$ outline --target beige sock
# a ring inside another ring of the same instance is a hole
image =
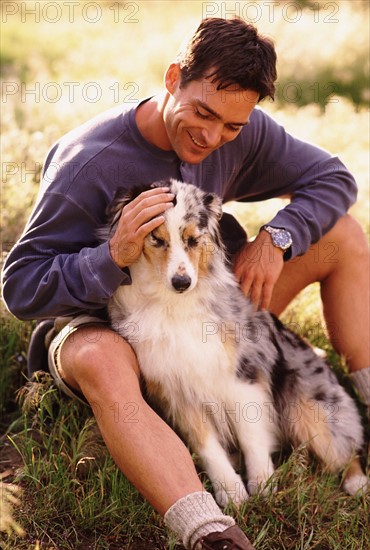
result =
[[[349,377],[353,385],[356,389],[359,395],[361,402],[369,407],[370,407],[370,367],[356,371],[350,374]]]
[[[192,550],[194,545],[198,539],[212,532],[221,532],[234,525],[235,521],[232,517],[224,515],[216,503],[211,494],[205,491],[200,491],[189,494],[175,502],[164,515],[164,519],[167,526],[176,533],[186,548]]]

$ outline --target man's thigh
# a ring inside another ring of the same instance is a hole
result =
[[[356,221],[351,216],[347,215],[338,221],[336,225],[316,243],[312,245],[304,255],[295,258],[285,263],[283,270],[275,286],[271,304],[271,311],[277,315],[280,315],[297,294],[309,285],[315,282],[322,282],[344,266],[349,265],[354,254],[354,247],[350,244],[352,239],[353,245],[360,237],[361,229]],[[358,232],[358,238],[353,234]]]

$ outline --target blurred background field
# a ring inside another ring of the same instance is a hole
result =
[[[351,211],[369,235],[369,105],[370,101],[369,22],[369,2],[365,0],[300,0],[203,2],[190,0],[162,1],[107,1],[67,1],[41,2],[3,1],[0,6],[1,12],[1,241],[3,258],[22,231],[38,192],[43,161],[51,145],[63,134],[102,111],[121,103],[132,104],[162,89],[163,74],[168,64],[173,61],[182,41],[198,24],[203,17],[230,17],[237,15],[253,23],[275,41],[279,60],[276,102],[266,101],[261,105],[293,134],[317,144],[340,156],[356,177],[359,188],[359,199]],[[27,344],[32,324],[15,321],[2,306],[0,344],[0,395],[1,431],[5,431],[11,421],[17,421],[20,413],[13,394],[24,381]],[[327,347],[318,305],[318,288],[306,292],[286,315],[286,320],[303,324],[305,333],[315,344]],[[252,233],[263,223],[267,222],[284,203],[278,199],[261,204],[229,205],[229,209],[235,213]],[[52,518],[38,518],[36,511],[32,519],[20,518],[39,535],[43,529],[52,530]],[[26,444],[22,457],[30,456],[28,467],[36,461]],[[49,503],[56,502],[56,494],[60,488],[56,482],[55,493],[50,494]],[[35,548],[28,542],[22,543],[18,540],[16,548]],[[76,514],[84,508],[77,495]],[[318,549],[333,548],[320,541]],[[256,516],[255,533],[262,528]],[[284,548],[296,548],[286,539]],[[332,516],[335,523],[335,513],[328,510],[327,519]],[[89,526],[95,517],[93,505]],[[338,529],[338,539],[346,536]],[[50,484],[45,483],[45,490],[51,491]],[[68,514],[68,502],[62,502]],[[357,548],[348,544],[342,548]]]
[[[360,190],[360,199],[353,211],[367,228],[368,223],[369,155],[369,123],[368,110],[370,98],[369,77],[369,3],[361,0],[330,2],[305,1],[249,2],[150,1],[128,2],[2,2],[1,65],[1,100],[2,208],[2,242],[5,250],[14,242],[21,231],[38,190],[42,163],[49,147],[59,136],[103,110],[119,103],[133,103],[161,89],[164,70],[173,59],[183,38],[206,16],[239,16],[247,18],[275,41],[279,58],[276,102],[264,101],[263,107],[274,114],[291,132],[339,154],[356,176]],[[253,213],[265,217],[264,210],[253,205]]]
[[[134,105],[141,99],[162,89],[163,75],[168,64],[173,61],[182,42],[197,26],[201,18],[215,16],[228,17],[239,16],[257,25],[259,29],[275,41],[278,55],[278,82],[275,102],[267,100],[260,104],[292,133],[338,154],[356,177],[359,189],[358,201],[351,211],[369,234],[369,106],[370,102],[369,19],[369,2],[365,0],[342,0],[335,2],[304,0],[204,2],[194,1],[108,1],[101,2],[28,2],[4,1],[1,5],[2,26],[1,39],[1,115],[2,200],[1,241],[4,256],[22,231],[38,192],[43,161],[51,145],[63,134],[102,111],[121,103]],[[227,205],[252,234],[284,204],[280,199],[257,204]]]

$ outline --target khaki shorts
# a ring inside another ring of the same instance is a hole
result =
[[[57,318],[55,321],[51,342],[45,341],[48,348],[48,364],[50,373],[53,378],[57,388],[70,397],[79,401],[87,405],[88,403],[82,394],[67,384],[62,378],[60,373],[61,359],[61,350],[65,341],[73,335],[76,331],[82,327],[90,325],[101,326],[107,326],[109,323],[100,318],[85,314],[74,317]]]

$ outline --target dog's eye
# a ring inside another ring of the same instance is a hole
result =
[[[152,232],[151,235],[152,242],[154,246],[158,248],[161,247],[165,246],[165,241],[162,239],[158,237]]]
[[[189,236],[187,240],[187,246],[190,248],[195,248],[198,244],[199,239],[192,236]]]

